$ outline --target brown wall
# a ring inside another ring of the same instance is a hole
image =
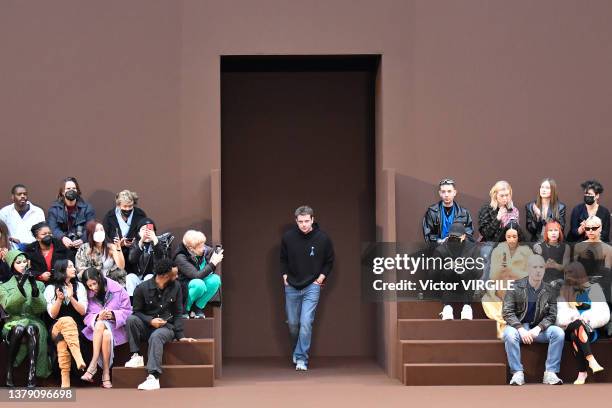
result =
[[[398,172],[398,213],[402,218],[397,239],[409,240],[421,237],[418,223],[424,208],[436,196],[410,192],[413,186],[428,186],[448,174],[459,180],[460,196],[483,200],[494,179],[506,178],[514,184],[516,202],[523,203],[534,194],[539,178],[551,174],[559,180],[562,199],[571,206],[580,200],[578,182],[587,177],[597,177],[612,189],[609,160],[611,120],[609,98],[612,93],[612,3],[606,0],[478,1],[365,1],[343,0],[328,1],[242,0],[214,1],[121,1],[87,2],[68,0],[28,2],[4,0],[0,6],[0,44],[2,63],[0,110],[4,158],[0,187],[5,191],[17,179],[29,184],[35,201],[48,204],[56,188],[56,180],[67,174],[78,174],[88,197],[102,208],[109,200],[109,193],[128,185],[142,194],[142,206],[164,226],[208,225],[210,218],[210,169],[220,168],[220,55],[244,54],[383,54],[380,72],[377,127],[377,187],[384,167]],[[146,178],[146,157],[156,166]],[[604,204],[612,204],[604,192]]]

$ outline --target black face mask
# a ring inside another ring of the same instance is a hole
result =
[[[72,201],[76,200],[78,198],[78,194],[77,191],[73,190],[68,190],[64,195],[64,196],[67,200]]]
[[[52,244],[52,236],[48,235],[41,239],[41,242],[46,246],[48,246]]]
[[[590,195],[586,195],[585,194],[584,199],[585,204],[589,205],[593,205],[595,202],[595,197]]]
[[[131,214],[133,210],[120,210],[123,217],[128,218]]]

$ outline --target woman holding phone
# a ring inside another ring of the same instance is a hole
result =
[[[125,271],[125,260],[120,243],[120,238],[115,236],[110,243],[102,222],[93,220],[86,224],[88,242],[82,245],[79,249],[76,256],[76,268],[77,268],[79,279],[86,268],[95,268],[101,271],[104,277],[108,277],[125,287],[126,272]]]
[[[93,378],[97,371],[98,366],[102,366],[102,387],[111,389],[110,370],[113,364],[114,347],[124,344],[128,341],[125,325],[128,318],[132,313],[129,296],[125,289],[112,279],[103,276],[97,268],[88,268],[83,272],[81,280],[87,287],[88,304],[87,313],[84,319],[85,327],[83,331],[84,336],[93,343],[93,355],[86,372],[80,379],[89,382],[93,382]]]

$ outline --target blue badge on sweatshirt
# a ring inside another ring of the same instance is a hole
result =
[[[309,256],[315,256],[314,251],[315,247],[313,246],[312,245],[311,250]]]

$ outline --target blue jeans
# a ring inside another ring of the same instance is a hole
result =
[[[321,286],[313,283],[308,286],[300,290],[296,289],[290,285],[285,286],[287,322],[289,327],[293,351],[293,356],[296,361],[302,361],[307,365],[311,343],[312,327],[316,309],[320,296]]]
[[[535,338],[535,342],[542,343],[549,343],[545,370],[551,372],[558,373],[560,370],[560,363],[564,345],[565,333],[560,327],[552,325],[542,332]],[[521,362],[521,354],[520,349],[521,339],[518,330],[508,325],[504,330],[502,338],[504,342],[511,373],[519,371],[523,371],[523,366]],[[529,331],[529,324],[526,323],[522,326]]]

